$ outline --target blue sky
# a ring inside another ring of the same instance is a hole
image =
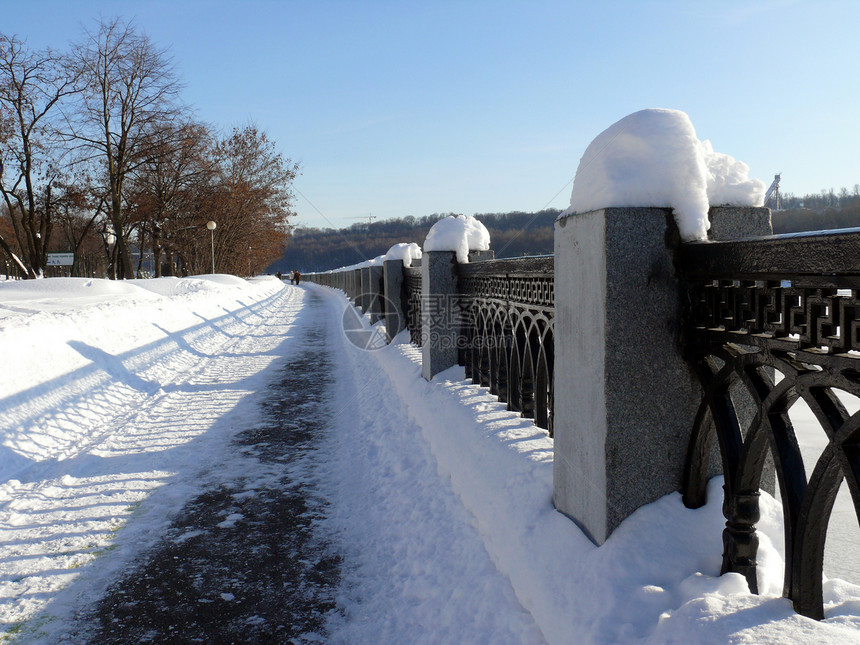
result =
[[[751,174],[769,184],[776,172],[783,172],[782,191],[802,194],[860,183],[860,80],[859,2],[730,1],[548,2],[432,1],[174,1],[0,0],[0,31],[25,37],[32,46],[63,49],[101,16],[134,18],[138,27],[172,52],[185,88],[182,98],[196,108],[198,118],[224,128],[253,122],[268,132],[286,156],[301,164],[303,174],[296,180],[298,224],[343,227],[371,214],[380,218],[450,212],[467,214],[566,207],[579,158],[596,135],[623,116],[650,106],[687,111],[701,139],[711,139],[715,149],[750,164]]]

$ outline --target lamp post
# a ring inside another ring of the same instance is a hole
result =
[[[206,227],[210,232],[211,236],[211,255],[212,273],[215,274],[214,249],[214,231],[216,228],[216,222],[210,220],[207,222]]]
[[[116,280],[116,275],[115,248],[116,236],[112,228],[107,228],[105,232],[105,237],[104,237],[107,249],[109,278]]]

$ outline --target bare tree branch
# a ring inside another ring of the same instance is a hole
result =
[[[44,270],[53,224],[55,194],[52,186],[59,176],[58,164],[64,153],[57,145],[58,141],[56,126],[52,117],[59,102],[75,91],[75,78],[61,58],[49,50],[32,52],[19,39],[0,34],[0,119],[4,142],[0,152],[0,188],[21,256],[14,255],[28,277],[36,277]],[[4,240],[3,249],[10,246]]]
[[[110,220],[117,239],[117,248],[122,278],[133,278],[135,274],[128,239],[131,228],[124,205],[126,182],[139,163],[151,153],[151,142],[147,132],[159,124],[175,122],[181,111],[176,101],[180,86],[176,78],[171,61],[164,50],[157,49],[147,35],[138,32],[132,24],[118,18],[101,24],[96,32],[88,32],[86,40],[75,48],[74,57],[81,80],[81,102],[70,120],[70,136],[81,146],[101,161],[104,168],[110,202]]]

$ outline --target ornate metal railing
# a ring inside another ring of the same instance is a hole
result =
[[[356,269],[348,269],[331,272],[311,273],[303,274],[301,280],[307,282],[311,282],[343,291],[351,302],[355,302],[361,291],[360,270]]]
[[[704,504],[711,446],[717,439],[725,478],[723,507],[726,521],[722,570],[744,574],[753,593],[757,591],[756,564],[759,488],[768,454],[772,457],[781,494],[785,531],[785,592],[801,615],[823,618],[822,572],[828,520],[842,480],[846,481],[860,519],[860,412],[850,414],[843,403],[844,395],[860,396],[860,229],[801,235],[776,236],[732,242],[682,244],[676,262],[688,293],[684,330],[684,348],[700,379],[704,392],[690,440],[683,492],[686,505],[694,507]],[[801,399],[807,403],[827,439],[827,445],[808,475],[788,412]],[[754,404],[756,413],[744,424],[741,419],[739,398]]]
[[[421,288],[422,282],[421,268],[419,267],[403,267],[403,286],[405,298],[404,299],[404,313],[406,320],[406,326],[409,331],[411,342],[419,346],[423,345],[422,344]]]
[[[554,281],[553,256],[510,260],[492,260],[458,265],[458,279],[464,325],[460,363],[466,367],[466,376],[475,383],[485,386],[512,410],[520,411],[523,417],[533,418],[536,424],[552,433],[553,422],[554,308]]]

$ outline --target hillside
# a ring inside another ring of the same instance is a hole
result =
[[[282,257],[267,268],[270,273],[278,271],[285,272],[295,269],[305,272],[321,271],[353,264],[385,253],[392,245],[402,242],[414,242],[422,245],[431,226],[444,215],[436,214],[431,216],[398,218],[367,224],[356,224],[344,229],[301,228],[297,230],[289,241]],[[489,230],[496,257],[503,258],[553,253],[553,223],[560,211],[549,209],[535,213],[514,212],[502,214],[477,214],[476,216]]]
[[[291,237],[281,258],[268,267],[268,273],[289,271],[295,269],[305,272],[321,271],[354,264],[384,253],[393,245],[400,242],[415,242],[421,246],[431,226],[446,214],[435,214],[417,218],[412,216],[381,221],[370,224],[358,223],[343,229],[299,228]],[[783,209],[773,212],[773,233],[788,233],[860,226],[860,194],[843,189],[840,193],[829,192],[801,197],[786,195],[782,203]],[[553,223],[560,211],[549,209],[535,213],[515,212],[500,214],[481,214],[475,215],[489,230],[496,257],[505,258],[553,253]]]

